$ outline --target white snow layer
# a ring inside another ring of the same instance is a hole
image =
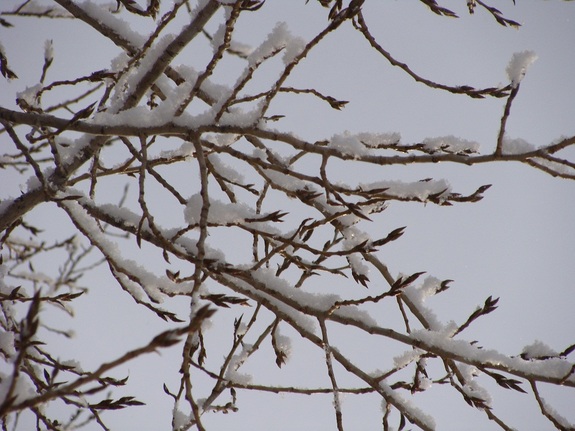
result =
[[[544,343],[538,340],[536,340],[531,344],[524,347],[522,352],[522,356],[527,359],[535,358],[550,357],[558,357],[558,352],[554,350]]]
[[[560,425],[562,428],[560,429],[571,430],[575,429],[575,425],[562,416],[550,405],[541,396],[541,402],[547,413],[553,417]]]
[[[534,63],[538,56],[532,51],[526,50],[518,53],[514,53],[506,69],[507,75],[510,80],[513,87],[517,87],[525,75],[526,71],[531,64]]]
[[[387,399],[393,400],[391,404],[401,407],[402,411],[407,413],[412,418],[417,418],[418,421],[425,425],[426,429],[436,429],[436,424],[434,418],[426,413],[414,404],[411,400],[406,398],[399,392],[391,388],[385,381],[381,381],[379,387],[385,394]]]
[[[386,193],[396,196],[399,198],[415,198],[423,202],[427,200],[430,196],[435,195],[441,198],[442,195],[446,195],[450,193],[451,187],[447,181],[443,179],[438,180],[424,180],[415,182],[391,181],[381,181],[364,184],[360,184],[361,190],[368,191],[376,189],[387,189]]]
[[[416,330],[411,333],[411,337],[416,340],[423,342],[425,346],[433,346],[432,350],[434,348],[442,350],[452,355],[461,357],[465,360],[483,364],[488,367],[491,366],[517,372],[557,379],[562,379],[571,372],[572,363],[562,358],[550,358],[545,360],[535,361],[526,360],[520,357],[510,357],[492,349],[483,349],[475,345],[468,341],[452,339],[445,331],[440,332],[425,330]],[[571,375],[566,381],[575,382],[575,376]]]
[[[140,48],[145,42],[148,37],[140,34],[132,30],[132,27],[124,20],[114,15],[108,10],[95,2],[91,0],[87,0],[77,5],[82,9],[82,11],[97,21],[105,25],[137,48]]]
[[[45,50],[44,55],[46,62],[52,62],[54,55],[53,45],[53,41],[49,39],[45,41],[45,47],[44,45]]]
[[[503,142],[503,153],[511,155],[518,154],[522,154],[530,152],[535,150],[535,146],[521,138],[511,139],[504,137]]]
[[[264,42],[248,56],[248,63],[252,67],[260,63],[279,49],[284,49],[283,62],[287,65],[297,57],[302,52],[305,47],[305,43],[304,40],[298,37],[294,37],[289,31],[286,22],[281,22],[277,24]]]
[[[426,149],[433,152],[441,151],[458,154],[461,153],[476,153],[479,149],[479,143],[467,140],[451,135],[447,136],[432,138],[425,138],[422,143],[425,148]]]

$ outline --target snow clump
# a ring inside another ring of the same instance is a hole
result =
[[[525,75],[527,68],[538,58],[535,52],[526,50],[518,53],[514,53],[506,69],[507,74],[511,82],[513,87],[516,88]]]

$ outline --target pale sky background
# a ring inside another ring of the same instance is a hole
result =
[[[356,172],[341,172],[342,180],[354,182],[356,178],[417,180],[429,177],[449,179],[454,190],[468,195],[482,184],[494,184],[480,203],[446,207],[394,203],[369,226],[361,227],[377,234],[407,225],[406,235],[379,253],[393,274],[423,271],[440,279],[454,279],[451,290],[429,301],[441,320],[461,322],[490,295],[500,298],[499,309],[470,327],[463,337],[508,354],[520,354],[522,347],[540,339],[558,351],[574,343],[575,253],[575,184],[517,164],[498,164],[472,167],[447,165],[381,168],[363,166]],[[520,30],[502,27],[480,8],[470,17],[464,1],[439,2],[460,14],[460,19],[438,18],[418,1],[367,1],[363,11],[371,30],[389,52],[424,77],[450,85],[468,84],[478,88],[507,84],[506,67],[514,51],[534,50],[540,58],[528,71],[513,106],[507,129],[510,138],[522,138],[538,147],[575,132],[575,3],[559,1],[494,1],[506,17],[522,23]],[[451,135],[478,142],[485,154],[494,148],[505,99],[475,100],[423,87],[372,51],[365,40],[348,25],[328,37],[294,72],[286,85],[315,89],[350,103],[341,111],[333,111],[311,98],[286,97],[284,106],[273,105],[270,113],[287,115],[277,126],[311,140],[328,138],[340,132],[400,132],[404,143],[415,143],[427,137]],[[4,17],[16,26],[0,29],[0,36],[12,68],[21,79],[0,83],[0,106],[14,109],[15,93],[37,83],[42,69],[44,40],[54,39],[55,59],[47,80],[69,78],[107,67],[119,51],[88,28],[75,31],[69,22]],[[93,289],[79,302],[75,321],[56,313],[52,317],[54,326],[74,329],[78,336],[71,340],[56,339],[60,357],[79,358],[86,369],[146,342],[161,329],[111,282],[110,275],[92,274],[83,281]],[[331,396],[319,397],[261,395],[239,391],[238,413],[206,416],[207,429],[289,430],[294,429],[335,430]],[[130,375],[131,386],[117,394],[135,394],[149,405],[103,415],[111,429],[169,430],[170,400],[162,391],[162,383],[177,387],[178,348],[136,361],[114,376]],[[258,44],[279,21],[286,21],[292,33],[309,40],[326,24],[326,11],[311,0],[268,0],[261,11],[243,14],[237,26],[241,43]],[[279,372],[271,360],[246,365],[244,372],[253,374],[254,382],[265,382],[266,376],[286,384],[302,385],[327,382],[321,352],[303,348],[295,333],[285,330],[295,344],[292,358]],[[421,408],[435,417],[440,430],[498,429],[481,412],[468,407],[452,390],[445,390],[445,398],[436,396],[443,390],[415,398]],[[519,430],[552,430],[550,423],[543,421],[533,398],[486,386],[493,389],[495,411]],[[344,397],[344,422],[349,430],[381,429],[378,397]],[[385,369],[391,358],[390,347],[348,337],[343,330],[337,346],[366,361],[367,369]],[[38,207],[31,219],[65,237],[71,226],[53,206]],[[542,393],[562,415],[575,422],[573,390],[554,390]],[[0,171],[0,199],[18,194],[23,187],[11,172]],[[218,70],[213,80],[225,83],[238,75],[232,59],[229,68]],[[181,61],[202,65],[210,53],[199,48]],[[208,334],[228,341],[229,331],[222,319]],[[4,134],[0,138],[1,151],[12,145]],[[273,79],[273,68],[262,70],[262,79]],[[20,2],[3,0],[2,11]],[[111,190],[110,201],[116,201],[120,191]],[[186,303],[174,305],[185,315]]]

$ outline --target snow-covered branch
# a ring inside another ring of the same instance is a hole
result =
[[[575,386],[574,344],[556,350],[537,340],[512,355],[491,347],[490,337],[473,340],[466,335],[498,309],[499,299],[490,295],[478,304],[457,304],[456,317],[435,310],[454,280],[440,280],[417,269],[405,274],[385,260],[410,230],[404,221],[387,217],[386,209],[406,203],[443,206],[475,204],[487,194],[491,184],[477,183],[466,193],[457,192],[462,183],[444,166],[515,162],[564,179],[575,179],[574,134],[537,146],[510,135],[510,120],[525,88],[526,70],[536,57],[530,50],[512,56],[505,85],[455,85],[432,80],[391,53],[375,25],[380,21],[369,0],[319,0],[304,6],[324,19],[305,32],[276,15],[267,35],[257,33],[255,23],[265,23],[269,2],[248,0],[148,1],[121,0],[110,4],[64,0],[25,0],[1,13],[0,24],[9,31],[13,21],[36,38],[31,19],[58,19],[58,25],[81,29],[110,48],[110,59],[102,64],[95,56],[78,65],[62,48],[62,40],[42,40],[41,70],[24,82],[10,47],[0,45],[0,72],[10,83],[14,103],[0,98],[0,168],[10,176],[3,184],[0,205],[0,356],[0,420],[4,429],[20,430],[19,415],[28,415],[48,430],[74,429],[93,423],[108,431],[102,411],[141,407],[140,394],[113,396],[128,379],[112,377],[151,352],[180,353],[166,361],[162,393],[172,404],[172,430],[209,429],[218,413],[241,414],[245,393],[330,396],[337,430],[344,430],[350,420],[346,396],[377,396],[383,408],[378,417],[386,430],[396,419],[401,430],[407,421],[424,430],[437,429],[432,406],[420,407],[420,394],[450,391],[455,409],[461,399],[503,429],[513,428],[513,418],[501,412],[494,392],[528,394],[544,420],[561,430],[574,428],[540,392],[542,383],[571,392]],[[392,65],[413,83],[465,99],[503,99],[492,142],[478,142],[448,134],[405,142],[397,132],[348,132],[336,122],[329,131],[316,130],[314,119],[354,104],[335,95],[348,92],[345,80],[331,95],[320,76],[298,75],[312,59],[343,60],[320,56],[336,37],[355,37],[377,61]],[[135,307],[122,316],[127,320],[141,313],[159,334],[142,347],[111,353],[94,352],[94,366],[87,372],[76,357],[66,358],[52,338],[73,336],[51,313],[59,309],[72,319],[76,310],[90,314],[103,339],[117,331],[102,316],[119,297]],[[467,1],[468,12],[483,11],[503,26],[519,27],[517,23],[484,1]],[[294,373],[288,384],[279,383],[298,354],[321,380],[312,381],[303,373]],[[446,178],[389,176],[405,166],[426,169],[431,165]],[[433,0],[420,1],[439,17],[455,18],[458,14]],[[86,308],[88,293],[110,287],[102,301]],[[381,351],[376,359],[363,357],[362,349],[375,346]],[[290,122],[303,111],[310,125]]]

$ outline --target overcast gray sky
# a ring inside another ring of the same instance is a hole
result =
[[[360,177],[374,180],[446,178],[456,191],[467,194],[484,184],[494,184],[480,203],[445,207],[393,203],[367,230],[376,233],[407,225],[406,235],[379,253],[394,275],[425,271],[438,278],[455,280],[450,291],[430,301],[440,319],[461,322],[490,295],[501,297],[499,309],[466,331],[466,337],[508,354],[519,354],[523,346],[540,339],[558,351],[573,343],[575,279],[575,184],[514,163],[469,167],[444,165],[387,168],[363,167],[357,172],[341,172],[341,180],[352,182]],[[440,4],[459,12],[459,20],[435,16],[419,1],[367,1],[363,11],[373,33],[389,52],[425,78],[451,85],[469,84],[477,88],[508,84],[505,69],[513,53],[533,49],[540,58],[528,71],[513,106],[507,130],[511,138],[523,138],[536,147],[575,133],[575,3],[559,1],[496,2],[505,16],[523,24],[519,30],[501,27],[481,9],[469,17],[464,1],[445,1]],[[341,132],[400,132],[404,143],[414,143],[428,137],[451,135],[480,143],[482,152],[493,151],[505,100],[494,99],[475,100],[426,88],[376,54],[354,29],[348,28],[329,36],[300,66],[286,84],[311,88],[350,102],[342,111],[331,111],[312,100],[302,105],[299,98],[285,99],[285,105],[273,107],[270,113],[287,115],[276,127],[293,131],[309,140],[324,139]],[[4,17],[15,24],[15,28],[0,28],[0,38],[18,80],[0,82],[0,106],[14,109],[16,92],[37,83],[42,69],[44,39],[54,40],[55,59],[49,79],[69,78],[107,67],[118,52],[111,44],[101,42],[91,30],[62,25],[59,21]],[[122,293],[109,300],[114,288],[109,278],[91,276],[92,292],[80,302],[77,321],[55,318],[60,326],[75,325],[76,339],[61,341],[62,356],[78,356],[88,368],[97,364],[90,352],[109,352],[109,356],[146,342],[156,329]],[[206,421],[208,429],[230,429],[242,423],[241,429],[334,429],[331,397],[276,396],[241,393],[238,414],[212,415]],[[177,351],[143,359],[129,366],[130,380],[141,389],[148,406],[106,415],[113,429],[154,430],[169,427],[170,401],[161,390],[163,382],[177,382]],[[238,23],[238,38],[247,44],[258,44],[278,21],[286,21],[292,33],[309,40],[326,24],[325,11],[312,1],[268,1],[260,11],[245,15]],[[268,375],[288,385],[297,374],[299,383],[313,382],[324,361],[319,353],[303,349],[294,339],[294,354],[282,371],[272,369],[272,362],[247,364],[245,372],[252,372],[256,383]],[[456,417],[451,403],[421,395],[417,400],[423,409],[435,416],[440,430],[491,429],[483,413],[469,409],[458,399]],[[539,416],[535,402],[500,396],[494,405],[517,429],[552,429]],[[380,420],[377,397],[345,397],[343,414],[350,430],[378,429]],[[376,347],[345,338],[342,332],[341,347],[370,358],[366,367],[385,369]],[[547,395],[561,413],[575,422],[573,392],[553,390]],[[0,199],[18,194],[23,187],[11,172],[0,171]],[[49,221],[50,226],[61,224],[62,237],[70,227],[55,208],[43,207],[32,217]],[[214,81],[234,82],[236,69],[217,70]],[[94,304],[102,304],[106,317],[95,321]],[[7,10],[20,2],[3,0],[1,8]],[[102,330],[101,323],[121,328],[113,333]],[[11,144],[4,134],[0,139],[2,150]],[[210,53],[199,51],[198,62]]]

